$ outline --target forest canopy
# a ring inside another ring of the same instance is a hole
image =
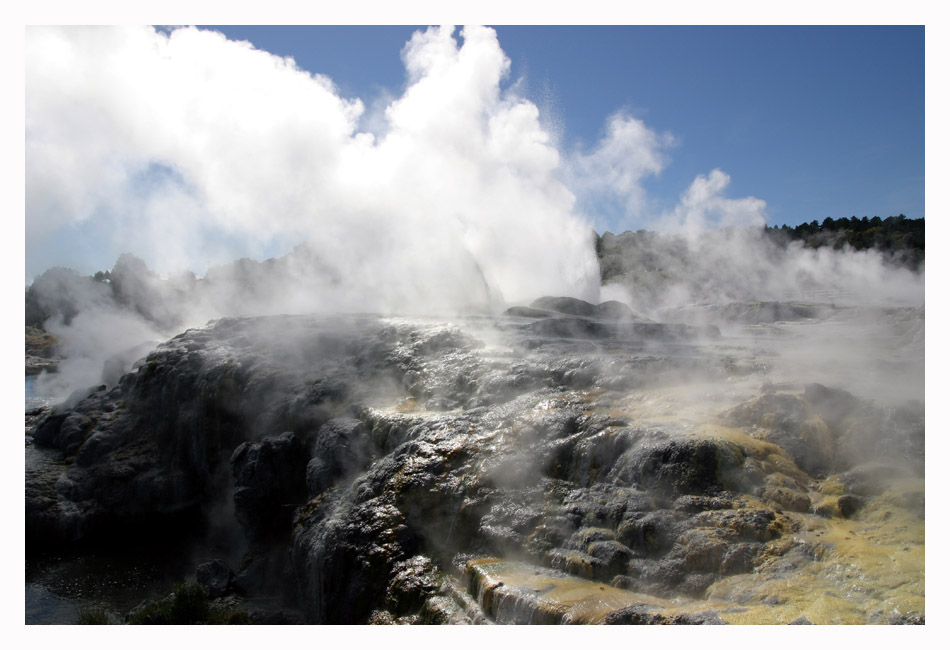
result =
[[[923,219],[909,219],[902,214],[881,219],[878,215],[870,219],[866,216],[860,219],[856,217],[833,219],[829,217],[819,224],[817,220],[793,227],[785,226],[764,227],[765,234],[778,243],[785,244],[791,241],[801,241],[805,246],[813,248],[828,246],[838,249],[848,246],[856,250],[876,249],[889,255],[894,263],[917,270],[924,261],[925,228]]]

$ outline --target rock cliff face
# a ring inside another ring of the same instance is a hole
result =
[[[802,617],[804,603],[788,596],[782,608],[771,602],[770,571],[814,573],[811,566],[836,552],[820,539],[822,526],[902,507],[922,528],[923,407],[887,411],[842,391],[815,384],[776,389],[753,349],[724,343],[715,329],[645,322],[618,302],[595,306],[549,298],[498,318],[472,318],[451,323],[414,318],[283,316],[218,320],[163,343],[112,389],[96,388],[56,407],[35,429],[27,478],[27,548],[105,543],[135,544],[158,534],[185,539],[210,520],[241,529],[244,560],[230,581],[246,594],[282,592],[313,623],[455,622],[718,623],[752,609],[763,621]],[[923,612],[921,586],[895,606],[907,620]],[[859,605],[865,622],[873,619],[887,591],[883,588]],[[891,471],[875,470],[885,458]]]

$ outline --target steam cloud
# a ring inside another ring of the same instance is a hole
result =
[[[602,295],[589,218],[578,207],[592,196],[616,203],[632,221],[660,231],[685,233],[691,256],[735,259],[737,246],[754,272],[741,268],[723,281],[774,294],[797,288],[804,276],[815,279],[815,263],[845,284],[876,287],[885,282],[889,292],[922,296],[922,278],[897,278],[884,272],[881,259],[838,252],[811,253],[794,248],[776,269],[755,242],[729,240],[727,247],[705,251],[698,235],[712,227],[764,225],[767,207],[759,198],[726,198],[729,176],[718,168],[696,178],[673,209],[655,209],[642,181],[663,171],[675,139],[622,112],[608,117],[604,137],[588,151],[562,153],[544,127],[538,106],[518,94],[518,84],[503,86],[511,65],[491,28],[432,28],[415,33],[402,52],[408,82],[403,93],[369,116],[362,100],[343,97],[330,78],[301,70],[292,59],[278,57],[212,31],[186,27],[166,32],[152,28],[31,27],[26,37],[26,226],[28,274],[81,260],[44,259],[40,253],[54,236],[81,223],[99,239],[92,268],[102,268],[129,250],[163,273],[186,269],[214,275],[207,268],[243,256],[259,259],[308,241],[309,253],[289,260],[274,283],[249,296],[234,282],[176,307],[181,328],[229,313],[366,311],[452,313],[528,301],[542,295],[567,295],[594,301],[617,297],[636,305],[644,298],[610,286]],[[134,342],[171,335],[137,314],[93,308],[70,322],[49,324],[69,351],[95,365]],[[670,292],[658,307],[698,298],[684,290]],[[99,381],[84,371],[70,381]]]
[[[31,28],[27,48],[27,246],[75,220],[99,220],[107,225],[114,254],[128,250],[162,264],[159,270],[198,269],[235,258],[234,249],[260,259],[270,243],[313,241],[325,261],[349,281],[348,295],[331,297],[345,308],[358,291],[362,308],[378,310],[395,306],[456,307],[479,272],[493,292],[512,300],[550,292],[597,297],[597,265],[589,246],[589,226],[572,212],[573,196],[558,179],[559,155],[540,126],[537,107],[500,87],[510,65],[490,28],[465,28],[461,47],[447,27],[416,33],[402,52],[409,80],[407,90],[385,109],[385,134],[358,132],[363,102],[342,98],[329,78],[301,71],[293,62],[227,39],[219,33],[188,28],[165,34],[153,29]]]

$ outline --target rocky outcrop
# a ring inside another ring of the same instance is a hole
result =
[[[252,540],[259,540],[288,529],[293,516],[293,509],[306,501],[305,473],[308,455],[302,442],[291,431],[274,436],[265,436],[257,443],[245,442],[240,444],[231,455],[230,462],[234,487],[233,498],[236,518]]]
[[[557,312],[557,313],[610,321],[641,321],[646,320],[636,315],[627,305],[616,301],[609,301],[595,305],[579,299],[567,297],[542,297],[531,303],[530,308],[544,312]]]
[[[130,546],[156,531],[179,537],[194,534],[194,522],[226,519],[242,531],[243,564],[233,574],[224,562],[203,564],[198,578],[210,592],[293,596],[309,623],[466,623],[499,622],[719,623],[719,610],[674,612],[666,598],[702,598],[711,587],[793,555],[816,557],[816,550],[796,537],[821,499],[835,499],[830,517],[857,517],[878,487],[860,472],[874,454],[854,455],[867,441],[867,422],[878,421],[878,450],[888,450],[887,427],[922,428],[913,409],[885,415],[846,393],[815,385],[795,393],[765,391],[722,413],[726,433],[711,435],[660,413],[645,419],[630,391],[694,381],[721,381],[731,366],[693,342],[705,340],[696,329],[613,318],[620,309],[609,305],[593,317],[563,314],[587,304],[560,299],[532,307],[562,314],[525,323],[525,314],[451,324],[421,319],[282,317],[221,320],[183,334],[159,347],[113,388],[99,387],[53,409],[33,434],[35,453],[43,456],[27,475],[27,544],[63,545],[105,538]],[[815,483],[841,471],[838,492],[817,493]],[[905,456],[913,460],[923,453],[905,440]],[[571,318],[584,322],[581,329],[558,329]]]
[[[801,469],[812,475],[825,476],[833,472],[840,472],[875,459],[888,458],[894,466],[922,469],[924,442],[923,406],[918,403],[909,403],[898,409],[890,412],[858,399],[846,391],[817,384],[808,384],[800,394],[769,392],[745,402],[722,414],[723,421],[728,425],[746,428],[754,435],[777,445],[789,453]]]
[[[39,327],[27,324],[25,332],[25,375],[38,375],[44,372],[56,372],[60,359],[56,352],[58,341],[56,337],[48,333]]]
[[[218,598],[225,595],[231,587],[233,577],[233,573],[228,565],[221,560],[213,560],[199,565],[196,570],[196,582],[206,588],[210,598]]]

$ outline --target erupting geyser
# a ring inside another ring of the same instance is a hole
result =
[[[536,106],[502,83],[511,66],[491,28],[431,29],[415,33],[403,51],[408,84],[382,111],[345,97],[331,80],[216,32],[194,29],[29,28],[27,40],[27,245],[38,246],[63,225],[108,236],[113,269],[88,278],[62,268],[44,272],[27,292],[27,316],[58,340],[58,371],[35,380],[63,400],[27,413],[26,504],[28,583],[52,592],[100,559],[174,548],[176,592],[121,588],[96,592],[105,615],[132,622],[725,624],[730,623],[915,623],[924,621],[923,265],[898,266],[884,253],[776,241],[763,234],[765,202],[723,196],[729,177],[719,169],[700,176],[656,223],[680,234],[595,235],[575,200],[605,187],[631,209],[645,209],[642,178],[660,173],[670,141],[623,112],[610,117],[603,139],[591,151],[559,152]],[[153,269],[125,249],[162,263]],[[52,345],[34,330],[36,351]]]

